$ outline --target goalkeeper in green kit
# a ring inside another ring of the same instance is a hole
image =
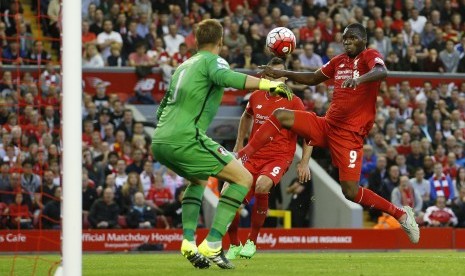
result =
[[[223,96],[224,87],[232,87],[238,89],[261,89],[288,99],[292,99],[292,91],[283,83],[258,78],[230,70],[228,62],[218,56],[223,41],[223,28],[217,20],[210,19],[200,22],[195,34],[198,49],[198,53],[180,65],[173,74],[170,84],[157,112],[158,124],[153,135],[152,144],[152,151],[155,158],[163,164],[191,182],[184,194],[182,201],[183,240],[180,252],[197,268],[206,268],[210,267],[210,261],[225,269],[231,269],[235,267],[225,256],[222,249],[222,238],[252,184],[252,176],[233,155],[206,135],[206,131],[217,112]],[[197,248],[194,238],[204,191],[209,176],[214,176],[231,184],[221,194],[211,229],[207,237]]]

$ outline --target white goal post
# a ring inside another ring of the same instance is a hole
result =
[[[63,169],[62,234],[62,265],[59,269],[62,275],[71,276],[78,276],[82,275],[82,175],[82,142],[81,138],[82,112],[81,108],[82,96],[82,59],[81,54],[82,50],[81,33],[81,0],[62,0],[62,58],[63,100],[62,104],[63,124]]]

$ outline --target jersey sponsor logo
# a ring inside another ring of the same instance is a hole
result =
[[[218,59],[217,57],[218,69],[229,69],[229,65],[227,61],[222,58],[219,57]]]
[[[228,156],[229,154],[229,152],[224,148],[223,147],[219,147],[217,150],[218,152],[224,156]]]
[[[262,104],[261,106],[260,104],[256,106],[257,109],[261,109],[262,108]]]
[[[353,71],[352,69],[346,69],[344,70],[337,70],[336,74],[334,78],[336,80],[344,80],[352,77]]]
[[[255,123],[260,124],[262,124],[270,117],[266,115],[256,114],[255,117]]]

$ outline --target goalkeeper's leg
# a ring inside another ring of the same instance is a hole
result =
[[[199,247],[199,252],[208,258],[222,268],[227,269],[231,269],[235,267],[225,256],[222,247],[222,238],[225,234],[238,209],[252,184],[253,178],[251,174],[244,168],[240,162],[234,159],[225,166],[216,176],[221,179],[230,182],[229,186],[222,192],[219,201],[211,230],[206,238]]]

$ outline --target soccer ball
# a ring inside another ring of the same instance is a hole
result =
[[[270,31],[267,36],[266,41],[267,48],[275,55],[279,57],[284,57],[292,53],[296,46],[296,40],[295,36],[292,31],[287,28],[283,27],[277,27]]]

